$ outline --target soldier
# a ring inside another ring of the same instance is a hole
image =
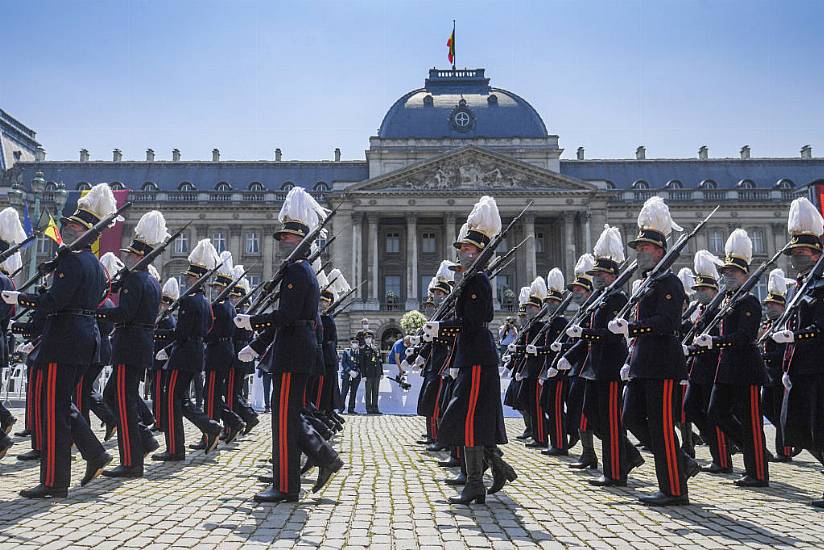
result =
[[[204,363],[204,340],[212,323],[212,316],[210,304],[201,287],[181,298],[178,316],[170,352],[162,348],[155,356],[160,361],[168,360],[168,380],[165,395],[164,420],[166,451],[151,456],[154,461],[182,461],[185,457],[185,438],[183,430],[183,416],[197,426],[206,438],[205,453],[209,453],[217,446],[219,436],[222,431],[221,425],[193,406],[189,396],[189,388],[193,378],[201,374]],[[218,255],[209,238],[199,241],[188,257],[189,266],[184,273],[188,285],[192,285],[217,265]]]
[[[327,313],[328,309],[337,299],[334,286],[339,278],[343,276],[339,270],[332,270],[329,279],[332,283],[327,282],[321,292],[320,299],[320,318],[323,329],[323,335],[321,344],[324,372],[317,377],[314,394],[314,404],[322,413],[330,413],[333,409],[334,387],[336,383],[337,367],[337,330],[334,319]]]
[[[681,394],[678,386],[686,377],[685,361],[681,345],[677,337],[680,328],[682,307],[685,297],[682,284],[673,272],[665,272],[653,281],[647,294],[638,302],[634,321],[618,318],[611,320],[607,327],[613,333],[634,339],[627,365],[621,368],[622,379],[627,380],[623,417],[626,427],[643,442],[648,441],[654,455],[659,488],[658,492],[640,497],[642,503],[654,506],[688,504],[687,479],[700,471],[700,466],[682,451],[675,432],[675,422],[681,411]],[[659,196],[645,201],[638,218],[639,234],[627,244],[635,249],[639,273],[644,279],[664,256],[667,248],[667,237],[672,231],[681,229],[672,219],[667,206]]]
[[[165,282],[162,288],[158,311],[159,321],[155,324],[154,337],[154,354],[152,364],[153,371],[152,382],[152,405],[155,424],[152,431],[165,431],[164,417],[164,407],[165,390],[168,379],[167,360],[157,360],[156,355],[173,341],[176,325],[176,318],[174,314],[165,315],[166,310],[180,297],[178,280],[172,277]]]
[[[597,486],[626,486],[627,476],[632,469],[641,465],[644,461],[637,449],[629,442],[621,415],[623,406],[622,399],[624,385],[621,380],[620,371],[627,358],[626,339],[608,330],[608,324],[627,302],[627,296],[622,290],[610,294],[601,306],[591,314],[587,329],[577,325],[568,326],[565,333],[572,338],[581,338],[578,344],[587,348],[586,358],[580,377],[585,380],[584,413],[594,432],[602,442],[603,475],[599,479],[588,480],[590,484]],[[595,264],[588,272],[592,277],[594,291],[602,290],[615,281],[625,257],[622,239],[618,228],[606,226],[594,247]]]
[[[773,333],[771,337],[776,343],[787,344],[784,362],[783,384],[787,390],[783,406],[787,413],[781,417],[785,445],[805,449],[812,453],[820,462],[824,462],[824,373],[821,360],[821,343],[824,336],[824,288],[819,281],[812,283],[804,297],[792,313],[786,327]],[[798,198],[791,205],[788,220],[788,231],[792,238],[788,250],[792,267],[798,274],[798,289],[807,281],[813,268],[820,260],[822,252],[821,237],[824,232],[824,222],[818,210],[805,198]],[[813,506],[824,508],[824,497],[811,502]]]
[[[359,333],[359,353],[360,371],[366,380],[365,385],[365,405],[367,414],[380,415],[378,403],[379,399],[379,392],[380,380],[384,374],[379,352],[374,346],[374,333],[368,330],[364,330]]]
[[[42,389],[42,418],[43,446],[40,467],[40,484],[34,488],[21,491],[21,497],[32,498],[66,497],[71,474],[71,444],[76,444],[87,464],[81,485],[85,485],[98,476],[112,458],[105,450],[71,400],[78,381],[84,370],[92,364],[100,344],[100,337],[95,320],[95,311],[105,292],[106,282],[102,267],[92,251],[90,242],[86,247],[74,252],[65,252],[58,254],[51,287],[43,294],[31,294],[5,290],[2,294],[3,300],[8,303],[46,311],[48,315],[43,332],[43,338],[37,359],[44,369]],[[76,213],[62,220],[62,233],[67,242],[74,242],[87,230],[116,211],[116,202],[108,184],[98,184],[78,200]]]
[[[684,401],[684,407],[687,419],[698,427],[703,439],[708,443],[713,463],[708,467],[703,467],[702,471],[715,474],[732,473],[732,459],[730,442],[727,436],[717,424],[707,414],[718,361],[718,350],[697,346],[692,344],[684,347],[689,373],[689,382]],[[719,277],[717,266],[724,265],[721,260],[706,250],[699,250],[694,257],[695,282],[693,286],[695,298],[699,304],[694,316],[694,322],[702,322],[713,319],[718,309],[708,310],[709,306],[719,291]],[[710,334],[715,336],[719,333],[716,327]]]
[[[266,331],[267,339],[259,338],[239,353],[247,358],[261,355],[268,345],[267,338],[275,338],[266,357],[266,369],[273,373],[272,416],[273,458],[272,486],[253,497],[258,502],[298,501],[300,486],[300,453],[304,453],[319,466],[319,475],[312,492],[318,492],[343,465],[336,452],[300,415],[307,384],[311,376],[321,373],[317,358],[319,347],[315,329],[320,323],[318,312],[320,291],[314,269],[304,257],[289,259],[280,284],[280,296],[277,308],[272,312],[253,316],[238,314],[235,318],[236,326],[247,330]],[[302,188],[296,186],[288,193],[278,217],[283,227],[274,234],[283,257],[289,258],[302,241],[320,222],[327,212]]]
[[[767,381],[767,373],[755,342],[760,324],[761,306],[755,295],[747,294],[732,304],[732,309],[722,320],[718,336],[703,334],[696,337],[695,344],[703,347],[719,349],[719,356],[707,415],[743,450],[746,475],[735,481],[735,485],[747,487],[766,487],[770,483],[761,409],[761,388]],[[733,294],[747,280],[752,253],[752,242],[744,229],[737,229],[732,232],[725,245],[726,258],[721,270],[725,295],[725,304],[732,300]]]
[[[485,459],[490,465],[495,479],[491,491],[501,489],[506,481],[512,481],[517,477],[513,469],[503,461],[496,446],[507,442],[501,402],[497,350],[486,324],[493,319],[492,288],[485,271],[476,271],[464,282],[455,306],[455,318],[443,321],[429,321],[423,331],[431,338],[437,338],[443,332],[457,332],[453,367],[455,382],[451,398],[444,411],[439,430],[439,442],[444,445],[464,446],[467,482],[459,496],[448,499],[453,504],[485,503],[486,491],[483,481],[483,471]],[[465,270],[471,266],[482,250],[502,228],[497,206],[493,198],[484,196],[474,207],[455,243],[461,268]]]
[[[532,437],[532,428],[530,424],[531,417],[525,409],[524,402],[520,400],[521,390],[523,383],[520,373],[526,360],[525,349],[523,345],[519,348],[517,339],[507,344],[506,353],[503,359],[505,368],[509,370],[510,382],[504,396],[504,405],[508,406],[522,415],[524,426],[524,432],[515,438],[525,442]],[[529,301],[530,291],[530,286],[520,288],[518,296],[518,335],[525,330],[529,320],[526,310],[526,306]]]
[[[245,425],[244,434],[248,434],[260,421],[257,414],[249,404],[244,391],[246,387],[246,377],[254,373],[254,361],[248,362],[241,361],[237,354],[252,340],[253,332],[235,327],[233,335],[234,352],[232,365],[229,372],[226,384],[226,394],[225,399],[228,409],[240,416]],[[235,306],[238,313],[243,313],[246,309],[245,305],[237,309],[237,304],[250,292],[250,285],[247,277],[242,277],[239,282],[231,291],[230,298]],[[234,279],[240,278],[244,272],[243,266],[236,264],[234,268]],[[228,431],[224,431],[224,437],[228,436]]]
[[[357,393],[361,378],[360,363],[360,343],[357,334],[350,339],[350,346],[343,351],[340,361],[341,375],[341,401],[346,404],[347,393],[349,395],[347,413],[351,415],[357,415],[355,409]]]
[[[524,353],[520,369],[516,376],[521,382],[519,390],[519,405],[523,414],[529,418],[528,424],[531,431],[532,442],[526,443],[526,447],[533,448],[547,448],[547,427],[540,398],[540,391],[541,387],[538,383],[538,377],[545,361],[535,353],[526,353],[526,347],[535,340],[544,325],[544,321],[539,321],[532,324],[516,351]],[[535,278],[529,288],[529,294],[525,307],[527,319],[531,321],[541,310],[547,297],[548,292],[546,283],[541,276]]]
[[[781,424],[781,410],[785,391],[782,381],[783,371],[782,366],[787,344],[780,344],[768,338],[764,343],[762,349],[762,357],[767,368],[768,378],[768,383],[764,385],[762,392],[764,415],[775,428],[775,448],[776,454],[769,460],[776,462],[788,462],[792,460],[792,448],[784,445]],[[763,301],[763,305],[766,312],[766,319],[762,324],[759,335],[771,329],[772,325],[785,311],[787,290],[788,284],[795,284],[794,280],[785,278],[784,270],[775,269],[770,272],[768,279],[768,295]]]

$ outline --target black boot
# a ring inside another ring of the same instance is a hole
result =
[[[17,420],[14,416],[7,416],[0,421],[0,428],[5,434],[9,434]]]
[[[116,424],[105,424],[105,428],[104,441],[109,441],[113,436],[116,430]]]
[[[128,467],[121,465],[111,470],[104,470],[101,474],[105,477],[130,478],[138,478],[143,477],[143,467],[141,466]]]
[[[505,486],[506,482],[514,482],[517,478],[517,474],[512,466],[503,460],[501,451],[493,446],[485,449],[485,459],[491,468],[493,476],[493,484],[487,492],[493,494],[499,491]]]
[[[679,424],[682,440],[682,450],[691,458],[695,459],[695,452],[692,427],[690,423]]]
[[[104,452],[102,455],[94,459],[87,461],[85,474],[81,481],[81,487],[86,485],[100,475],[108,464],[112,462],[113,458],[109,453]]]
[[[252,416],[246,423],[245,430],[244,428],[243,434],[245,435],[251,432],[252,429],[260,423],[260,419],[256,416]]]
[[[332,463],[320,466],[317,480],[312,489],[312,493],[316,493],[322,489],[332,477],[335,474],[343,467],[343,463],[338,456]]]
[[[683,505],[689,505],[689,500],[687,495],[675,496],[668,496],[659,491],[652,494],[639,497],[640,502],[649,506],[660,506]]]
[[[222,432],[222,428],[220,424],[215,421],[210,421],[209,431],[204,434],[205,440],[205,444],[204,453],[207,454],[214,450],[217,446],[219,442],[219,437]]]
[[[464,447],[464,458],[466,465],[467,477],[467,481],[461,493],[458,497],[449,497],[449,504],[463,504],[468,505],[474,502],[481,504],[485,503],[486,489],[483,482],[484,454],[484,447]]]
[[[438,466],[445,468],[457,467],[462,465],[461,461],[455,458],[454,456],[450,456],[449,460],[445,461],[438,461]]]
[[[302,475],[309,471],[311,469],[315,467],[316,465],[315,461],[310,457],[307,456],[306,462],[304,464],[301,469],[300,474]]]
[[[4,433],[0,438],[0,459],[4,458],[8,451],[13,445],[12,440]]]
[[[39,485],[31,489],[22,490],[18,493],[25,498],[38,498],[42,499],[60,497],[64,498],[67,497],[67,488],[53,488],[42,485]]]
[[[27,452],[16,456],[18,460],[29,461],[40,460],[41,456],[40,451],[33,449]]]
[[[298,494],[285,494],[276,489],[273,486],[260,493],[254,495],[254,500],[258,502],[267,502],[271,503],[282,502],[298,502]]]
[[[593,437],[592,431],[589,430],[585,431],[580,431],[580,439],[582,446],[582,452],[581,456],[577,462],[569,465],[569,468],[576,469],[596,469],[598,464],[597,457],[594,450]]]
[[[465,471],[462,469],[455,478],[448,478],[443,481],[447,485],[456,486],[465,485],[467,481],[467,477]]]

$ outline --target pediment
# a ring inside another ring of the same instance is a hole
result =
[[[346,193],[400,193],[407,192],[447,193],[502,192],[511,191],[515,192],[534,191],[593,192],[596,188],[587,182],[559,174],[477,146],[467,146],[354,185]]]

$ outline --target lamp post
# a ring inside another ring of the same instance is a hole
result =
[[[8,194],[10,204],[22,212],[28,204],[34,207],[31,218],[32,228],[38,234],[40,230],[41,199],[46,188],[46,184],[43,172],[37,171],[33,179],[29,190],[15,182]],[[67,200],[67,191],[61,182],[46,198],[52,200],[58,214],[65,205]],[[35,275],[37,267],[37,246],[29,254],[29,278]]]

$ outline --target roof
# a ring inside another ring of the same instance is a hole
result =
[[[752,159],[681,159],[613,160],[607,159],[575,160],[561,159],[560,170],[562,174],[585,180],[610,182],[617,189],[630,189],[636,181],[645,181],[651,189],[662,189],[672,180],[680,181],[684,189],[695,189],[705,180],[713,180],[719,189],[734,188],[744,180],[752,181],[755,188],[768,189],[775,187],[782,179],[790,180],[796,189],[824,178],[824,158],[805,159],[799,158],[774,158]]]
[[[489,86],[489,79],[484,76],[484,69],[461,70],[445,70],[431,69],[423,87],[409,92],[396,101],[386,114],[378,132],[378,137],[391,139],[424,138],[547,138],[547,130],[538,112],[526,101],[517,95],[504,89]],[[462,127],[455,123],[454,114],[464,110],[469,116],[469,124]]]

